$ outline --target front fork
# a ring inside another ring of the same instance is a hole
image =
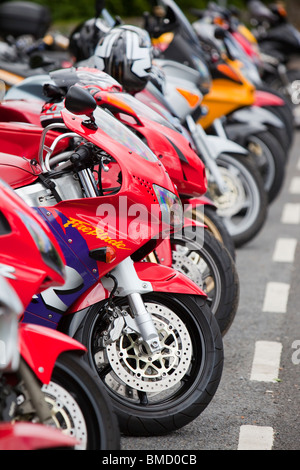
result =
[[[204,130],[200,125],[195,122],[191,116],[187,116],[186,121],[189,131],[193,139],[197,152],[202,159],[206,167],[209,171],[212,177],[215,184],[216,184],[220,194],[223,194],[227,192],[227,186],[225,182],[218,166],[215,159],[211,154],[209,147],[207,144],[206,134]]]
[[[19,366],[19,373],[20,377],[24,384],[25,392],[26,397],[28,393],[28,397],[29,401],[28,405],[33,407],[38,418],[40,423],[54,426],[53,425],[55,424],[52,418],[51,411],[45,399],[45,396],[41,389],[40,384],[35,376],[24,360],[21,358]],[[26,410],[26,399],[24,405],[19,405]]]
[[[1,384],[2,390],[2,396],[0,395],[0,421],[8,421],[15,422],[16,418],[23,421],[25,417],[34,415],[35,419],[35,422],[45,425],[56,427],[52,417],[51,411],[45,399],[45,395],[42,391],[40,382],[35,375],[22,356],[21,356],[19,361],[18,368],[14,371],[18,377],[17,390],[12,389],[11,378],[11,372],[3,375]]]
[[[149,349],[149,353],[153,354],[159,352],[161,349],[159,337],[151,316],[145,307],[141,294],[145,293],[152,292],[152,287],[150,283],[140,280],[135,270],[133,262],[129,256],[119,264],[110,273],[113,277],[103,277],[101,280],[104,287],[110,292],[114,290],[114,294],[117,296],[127,297],[133,317],[128,316],[124,316],[124,326],[128,330],[133,331],[139,334]]]

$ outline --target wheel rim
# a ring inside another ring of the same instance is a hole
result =
[[[76,401],[72,395],[62,387],[54,382],[49,382],[51,383],[43,385],[42,390],[45,395],[45,399],[51,410],[52,418],[58,428],[65,434],[76,438],[79,442],[74,449],[79,450],[85,450],[87,446],[87,429],[84,417]]]
[[[198,336],[195,330],[191,333],[197,336],[196,340],[190,336],[191,329],[187,328],[184,320],[172,310],[158,302],[145,302],[146,309],[151,312],[154,323],[159,333],[162,349],[162,354],[149,355],[146,349],[138,336],[130,334],[122,337],[116,342],[104,348],[95,348],[92,353],[95,366],[101,379],[107,387],[110,394],[122,404],[126,401],[127,405],[142,407],[148,406],[157,407],[165,406],[170,401],[180,397],[189,390],[190,385],[193,381],[192,377],[201,373],[206,358],[203,335]],[[190,380],[184,380],[187,375]],[[100,340],[94,340],[94,344]],[[126,309],[130,308],[126,304]]]
[[[136,390],[148,392],[155,394],[165,391],[178,384],[189,368],[191,359],[191,340],[188,332],[183,322],[167,307],[150,304],[145,304],[147,309],[151,314],[156,328],[159,334],[160,344],[162,348],[161,352],[154,354],[149,354],[143,343],[140,342],[140,338],[134,334],[123,335],[120,339],[106,348],[109,361],[115,374],[128,386]]]
[[[221,296],[221,280],[218,268],[214,260],[203,246],[201,251],[192,248],[190,243],[185,244],[183,240],[181,245],[177,242],[172,244],[172,267],[186,275],[198,285],[207,295],[212,313],[215,314],[219,305]]]
[[[250,136],[248,140],[248,148],[253,155],[260,173],[263,179],[266,191],[270,191],[275,178],[275,168],[274,161],[272,153],[268,147],[265,143],[255,136]]]
[[[258,188],[254,179],[249,171],[235,159],[229,156],[225,155],[219,160],[220,169],[226,182],[229,183],[229,192],[225,197],[219,196],[213,190],[212,193],[213,200],[217,208],[217,212],[223,219],[227,229],[232,236],[236,236],[248,230],[255,222],[260,210],[260,196]],[[211,187],[209,191],[211,194]]]

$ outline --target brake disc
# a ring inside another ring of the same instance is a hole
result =
[[[226,183],[227,189],[222,195],[217,194],[214,189],[214,185],[209,186],[209,191],[214,202],[222,216],[229,217],[236,215],[244,206],[246,198],[244,188],[242,183],[237,175],[235,175],[235,169],[233,168],[228,169],[223,167],[219,169],[222,174],[223,179]]]
[[[149,354],[140,337],[135,334],[124,334],[116,341],[106,347],[105,354],[114,373],[115,379],[117,379],[119,386],[115,383],[113,377],[108,378],[107,384],[116,390],[123,387],[124,385],[138,391],[157,393],[168,389],[180,382],[190,367],[192,355],[191,339],[188,331],[182,320],[172,311],[168,308],[159,304],[147,303],[145,305],[147,309],[151,314],[156,328],[159,334],[161,349],[160,353]]]
[[[84,417],[76,401],[70,393],[62,387],[55,383],[51,382],[49,384],[43,385],[42,390],[45,395],[45,399],[51,410],[52,419],[55,423],[57,428],[61,430],[66,435],[77,438],[80,444],[76,445],[76,450],[86,449],[87,443],[87,430]]]
[[[186,275],[198,285],[202,288],[203,287],[203,283],[201,271],[198,263],[202,262],[201,261],[200,257],[195,251],[190,253],[190,255],[186,255],[179,252],[181,247],[178,247],[178,249],[172,251],[172,267],[182,273]]]

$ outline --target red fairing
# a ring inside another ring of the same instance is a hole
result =
[[[0,450],[8,451],[17,450],[23,451],[28,450],[42,450],[52,448],[74,447],[79,442],[74,438],[70,437],[59,430],[51,427],[35,423],[18,422],[14,423],[7,422],[5,423],[0,423]]]
[[[252,60],[258,64],[262,61],[261,60],[259,54],[248,39],[242,34],[238,31],[232,31],[231,33],[234,37],[239,43],[247,54]]]
[[[37,159],[38,155],[43,128],[39,125],[23,122],[0,122],[0,132],[1,152],[25,158],[29,160],[33,159]],[[69,140],[66,138],[61,141],[56,149],[55,153],[59,152],[64,150],[68,144]],[[50,132],[46,139],[45,144],[49,146],[57,135],[60,135],[56,132]],[[31,102],[27,104],[30,106]]]
[[[146,118],[139,117],[143,123],[142,127],[137,125],[131,126],[137,131],[141,133],[146,139],[148,145],[161,161],[164,165],[177,188],[180,196],[199,196],[205,194],[207,190],[207,183],[205,167],[198,155],[192,150],[187,139],[178,132],[161,125]]]
[[[65,351],[76,350],[82,353],[86,352],[86,348],[82,344],[71,338],[55,330],[37,325],[26,324],[22,323],[20,326],[19,336],[20,336],[20,354],[43,384],[48,384],[50,380],[55,363],[59,355]]]
[[[14,189],[27,185],[32,184],[35,182],[41,172],[40,167],[31,164],[30,160],[13,155],[2,152],[0,154],[0,170],[1,178],[6,182]]]
[[[132,97],[128,103],[126,99],[126,95],[119,93],[111,93],[99,91],[94,96],[100,106],[108,106],[117,118],[122,122],[132,128],[145,139],[147,144],[165,166],[180,195],[193,197],[203,195],[207,190],[207,182],[205,170],[205,166],[190,144],[186,137],[176,130],[160,123],[143,114],[143,112],[140,108],[142,104],[136,99]]]
[[[43,101],[37,100],[31,100],[29,106],[27,100],[3,100],[0,104],[0,122],[28,122],[40,126],[40,113],[43,105]]]
[[[8,273],[7,279],[19,297],[25,309],[31,300],[33,295],[50,286],[58,286],[63,284],[65,274],[63,262],[65,262],[63,254],[54,236],[47,225],[38,216],[22,199],[0,180],[0,211],[1,219],[5,221],[6,229],[1,231],[0,242],[0,263],[4,266],[3,270],[4,274]],[[55,267],[51,266],[44,260],[36,243],[34,242],[33,233],[41,235],[43,233],[47,237],[50,250],[50,242],[57,255],[57,258],[61,260]]]

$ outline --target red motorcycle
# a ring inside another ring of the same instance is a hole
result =
[[[121,85],[109,75],[96,69],[80,67],[66,69],[49,74],[25,79],[19,84],[11,88],[0,103],[0,122],[7,122],[11,121],[20,122],[28,122],[37,125],[41,125],[41,108],[45,102],[46,97],[43,91],[43,86],[48,83],[48,93],[52,85],[59,85],[60,91],[56,88],[52,90],[53,94],[51,98],[56,102],[62,101],[69,86],[84,78],[86,82],[88,75],[92,74],[93,78],[88,78],[91,84],[96,83],[101,90],[116,93],[123,91]],[[161,102],[162,96],[157,101],[153,94],[143,90],[138,99],[131,102],[129,108],[133,107],[135,112],[163,126],[177,131],[175,140],[180,139],[182,143],[185,137],[188,142],[188,149],[190,153],[194,145],[187,131],[168,110],[169,105],[163,106]],[[204,196],[199,196],[203,189],[203,183],[197,182],[198,187],[202,186],[200,193],[193,188],[193,194],[198,194],[193,200],[193,211],[197,211],[197,216],[207,227],[218,241],[224,244],[229,251],[233,259],[235,259],[235,247],[232,239],[221,217],[217,213],[217,208],[211,200]],[[51,116],[50,105],[47,109],[48,116],[43,116],[44,123],[59,119],[59,103],[57,107],[53,106],[53,112]],[[177,160],[176,164],[172,163],[171,168],[176,166],[180,168],[185,159],[180,157],[179,162],[177,153],[175,152]],[[162,158],[162,152],[157,151],[153,146],[154,142],[150,142],[153,151]],[[181,171],[181,179],[180,186],[187,179],[185,174]],[[201,162],[197,161],[197,165],[200,170],[200,181],[202,171]],[[122,102],[124,107],[125,94],[122,93]],[[130,95],[126,94],[126,99],[130,99]],[[178,138],[178,131],[182,136]],[[168,165],[168,160],[163,163]],[[192,177],[195,178],[195,170]],[[178,173],[176,183],[178,183]]]
[[[186,276],[168,266],[144,262],[145,258],[173,233],[182,230],[182,206],[175,187],[161,162],[143,142],[109,113],[101,109],[89,92],[77,86],[71,86],[64,101],[67,109],[60,110],[63,123],[53,123],[45,128],[26,124],[21,124],[3,123],[0,137],[6,154],[1,156],[1,172],[19,195],[33,206],[48,223],[60,244],[66,259],[67,281],[61,289],[48,289],[28,305],[25,314],[25,321],[46,324],[67,333],[87,346],[89,363],[107,387],[122,430],[125,434],[154,435],[166,433],[184,426],[201,413],[213,398],[221,378],[223,358],[222,340],[217,321],[207,305],[207,296],[201,288]]]
[[[119,449],[120,444],[117,421],[103,385],[81,359],[86,351],[85,347],[73,339],[57,331],[41,326],[20,322],[25,309],[33,297],[50,288],[61,288],[65,281],[65,270],[63,253],[46,223],[4,183],[0,181],[0,237],[1,241],[0,264],[1,305],[0,316],[0,450],[7,450],[73,447],[75,449]]]
[[[183,205],[185,214],[190,218],[197,207],[197,218],[202,225],[208,221],[208,226],[211,230],[211,220],[214,220],[214,228],[219,220],[209,199],[203,196],[207,189],[207,185],[204,165],[191,146],[190,141],[168,122],[158,114],[130,95],[122,92],[121,86],[104,73],[93,69],[78,68],[54,72],[51,76],[56,85],[51,84],[45,85],[45,94],[51,96],[50,102],[45,103],[40,119],[45,126],[61,119],[60,110],[62,106],[60,102],[69,86],[77,82],[85,83],[90,82],[86,87],[95,98],[98,105],[108,110],[119,120],[132,129],[153,151],[164,165],[177,188]],[[203,289],[209,298],[211,310],[215,315],[223,335],[227,332],[234,319],[237,310],[239,297],[239,285],[236,267],[233,260],[219,240],[215,240],[215,228],[212,235],[210,230],[201,231],[197,241],[193,240],[194,236],[192,227],[188,228],[186,219],[185,230],[185,236],[178,240],[173,237],[167,238],[149,255],[147,259],[167,266],[171,266],[187,275]],[[13,109],[19,110],[14,101],[12,105],[4,101],[1,116],[11,115],[8,110]],[[235,255],[233,244],[228,234],[230,254]],[[31,117],[27,111],[19,111],[30,121]],[[22,106],[26,103],[26,108],[34,108],[23,101]],[[206,218],[203,214],[206,207]]]

